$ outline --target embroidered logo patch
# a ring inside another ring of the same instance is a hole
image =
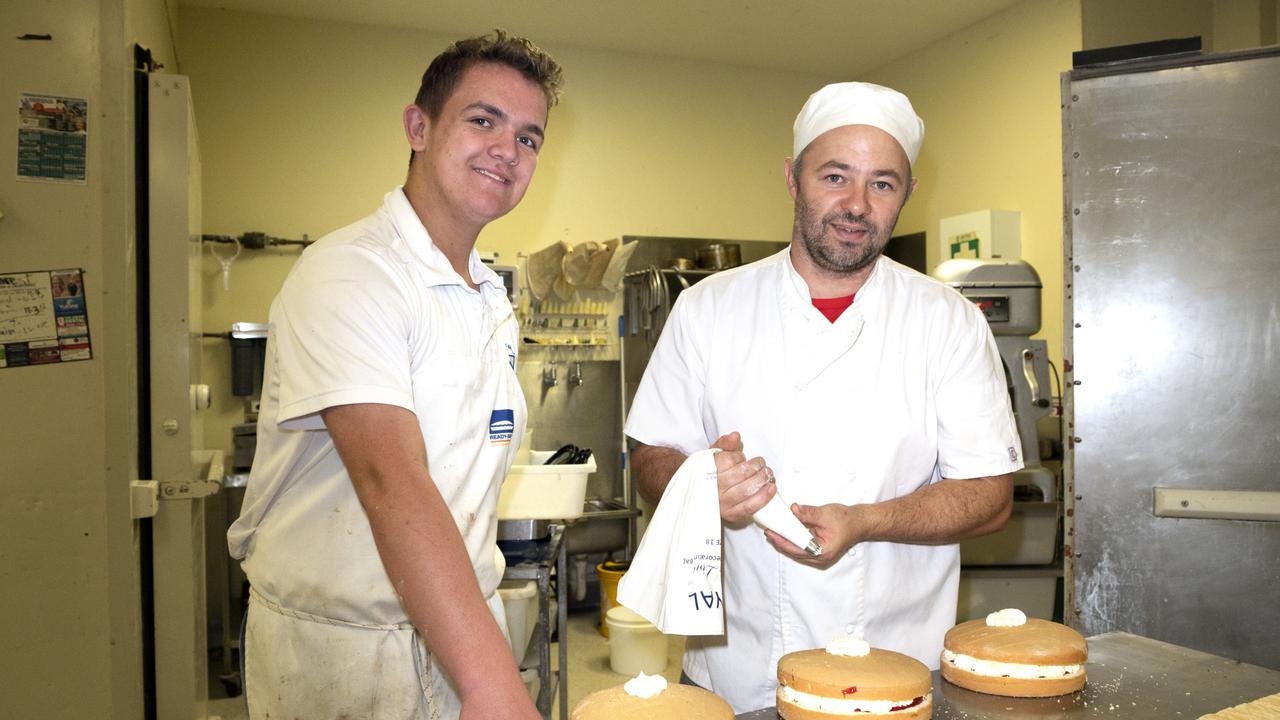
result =
[[[516,353],[514,348],[509,344],[505,344],[510,365],[514,371],[516,367]]]
[[[514,429],[514,412],[510,409],[497,409],[492,412],[489,427],[489,441],[491,445],[510,445]]]
[[[1018,453],[1014,447],[1009,447],[1008,450],[1009,457],[1011,462],[1016,462],[1018,459]]]

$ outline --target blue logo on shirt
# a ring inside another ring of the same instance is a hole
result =
[[[510,365],[514,371],[516,367],[516,360],[517,358],[515,350],[510,344],[505,344],[507,352]]]
[[[489,440],[491,445],[510,445],[514,429],[514,412],[510,409],[499,409],[492,412],[489,427]]]

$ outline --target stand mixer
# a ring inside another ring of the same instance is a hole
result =
[[[1042,465],[1036,423],[1050,413],[1047,343],[1029,337],[1040,329],[1041,281],[1032,266],[1018,259],[952,259],[939,265],[933,276],[957,290],[981,309],[991,328],[1004,368],[1011,405],[1020,437],[1024,467],[1013,474],[1014,500],[1010,517],[1003,530],[960,542],[961,569],[957,621],[972,619],[1006,607],[1017,607],[1033,617],[1053,620],[1061,618],[1062,568],[1059,557],[1061,509],[1055,473]]]
[[[1038,488],[1042,501],[1056,501],[1057,493],[1055,474],[1042,466],[1036,425],[1038,420],[1051,413],[1047,344],[1042,340],[1034,340],[1029,337],[1040,330],[1042,284],[1035,270],[1025,261],[1014,259],[953,259],[944,262],[935,269],[933,276],[957,290],[981,309],[991,328],[1004,368],[1017,427],[1021,440],[1022,455],[1025,467],[1014,474],[1014,486]]]

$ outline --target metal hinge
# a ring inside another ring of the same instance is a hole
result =
[[[130,493],[131,517],[135,519],[153,517],[158,513],[160,500],[188,500],[204,498],[215,494],[221,489],[224,470],[224,452],[220,450],[201,450],[192,452],[193,478],[187,481],[136,480],[131,482]]]

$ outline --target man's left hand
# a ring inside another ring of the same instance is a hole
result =
[[[815,567],[824,568],[831,566],[846,554],[852,546],[861,540],[857,533],[858,523],[856,519],[857,512],[854,507],[836,503],[819,506],[802,505],[792,503],[791,510],[810,531],[823,548],[822,554],[815,557],[771,530],[765,530],[766,539],[780,552],[799,562]]]

